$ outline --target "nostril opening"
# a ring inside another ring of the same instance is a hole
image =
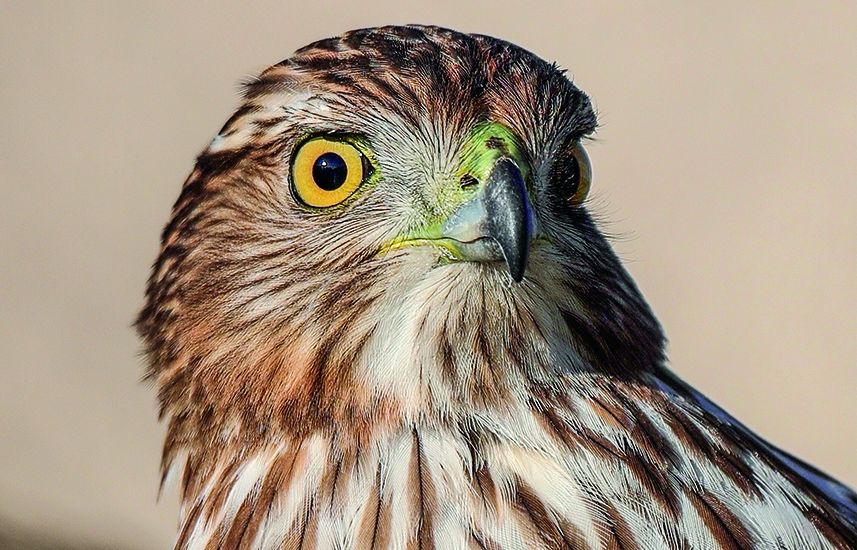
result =
[[[478,185],[478,180],[471,175],[467,174],[460,177],[460,185],[461,189],[468,189],[474,187]]]

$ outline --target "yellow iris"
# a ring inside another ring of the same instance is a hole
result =
[[[577,162],[579,173],[579,181],[572,197],[569,198],[573,205],[582,203],[588,194],[591,185],[592,173],[591,164],[587,152],[578,142],[571,146],[570,153]]]
[[[317,137],[304,142],[295,154],[292,166],[292,178],[294,191],[302,202],[310,207],[323,208],[334,206],[342,202],[352,195],[364,180],[364,157],[357,148],[347,141],[333,140],[322,137]]]

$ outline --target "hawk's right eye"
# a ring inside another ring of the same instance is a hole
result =
[[[352,144],[347,141],[318,137],[309,140],[300,145],[293,158],[291,174],[293,191],[301,202],[309,207],[322,208],[334,206],[343,202],[355,192],[367,175],[365,168],[366,164],[363,154]]]
[[[556,192],[560,199],[572,205],[580,205],[588,194],[591,181],[591,167],[586,150],[576,141],[565,148],[563,152],[554,162],[551,178]]]

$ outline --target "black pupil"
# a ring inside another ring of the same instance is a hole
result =
[[[328,152],[318,157],[315,162],[312,169],[312,173],[314,181],[318,187],[327,191],[332,191],[338,189],[346,181],[348,170],[346,163],[342,157],[337,154],[332,152]]]
[[[580,168],[577,160],[574,155],[570,155],[559,164],[558,171],[555,175],[556,181],[560,191],[560,194],[566,198],[572,198],[576,193],[580,184]]]

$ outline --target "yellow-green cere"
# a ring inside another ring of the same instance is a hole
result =
[[[519,140],[512,131],[502,124],[491,121],[479,123],[472,128],[460,151],[458,166],[450,185],[443,186],[434,201],[439,207],[438,214],[428,219],[424,225],[414,228],[384,244],[381,248],[382,253],[406,247],[430,245],[440,248],[450,260],[460,260],[462,255],[455,240],[443,238],[442,228],[448,217],[460,206],[475,197],[482,185],[488,178],[496,162],[503,157],[515,160],[526,182],[530,173]]]

